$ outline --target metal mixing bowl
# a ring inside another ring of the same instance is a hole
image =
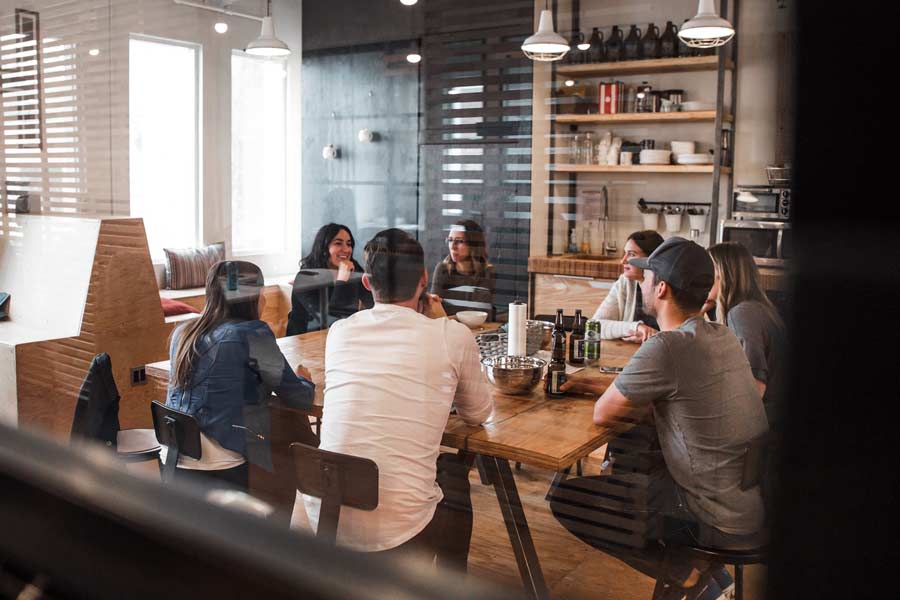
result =
[[[546,361],[538,358],[500,355],[486,357],[481,361],[482,367],[490,382],[502,392],[508,394],[524,394],[530,392],[542,379]]]

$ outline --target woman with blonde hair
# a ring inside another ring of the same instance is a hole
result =
[[[734,242],[723,242],[708,248],[715,267],[715,281],[703,310],[707,311],[716,307],[716,321],[724,324],[735,333],[741,342],[764,403],[771,427],[777,406],[776,396],[780,389],[786,351],[785,344],[785,325],[760,285],[758,269],[750,252],[741,244]]]
[[[495,270],[488,258],[485,236],[481,226],[473,220],[461,220],[451,226],[447,239],[449,253],[445,259],[436,265],[432,276],[431,292],[443,299],[445,312],[449,315],[470,308],[491,312],[495,287]],[[453,289],[465,286],[475,288],[473,291],[462,291]]]

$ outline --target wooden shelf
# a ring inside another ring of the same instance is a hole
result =
[[[561,65],[557,67],[557,75],[561,77],[596,77],[616,75],[628,75],[662,73],[672,73],[706,71],[715,71],[718,67],[718,56],[703,56],[669,59],[655,59],[574,65]],[[733,62],[726,57],[726,69],[733,69]]]
[[[594,114],[572,114],[558,115],[554,117],[555,122],[566,124],[604,124],[627,123],[656,123],[679,122],[697,122],[714,121],[716,116],[716,110],[709,110],[705,111],[638,113]],[[732,115],[724,115],[722,119],[726,122],[732,122]]]
[[[556,164],[551,167],[551,171],[571,173],[655,173],[678,174],[713,174],[714,165],[636,165],[625,166],[617,165],[613,166],[605,165],[588,165]],[[731,174],[731,167],[721,167],[721,174]]]

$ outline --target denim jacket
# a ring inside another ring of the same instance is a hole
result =
[[[266,412],[263,422],[268,423],[267,412],[257,410],[264,407],[273,391],[285,405],[306,410],[312,406],[315,388],[313,383],[296,375],[277,346],[274,334],[265,322],[256,321],[226,321],[198,341],[199,358],[189,385],[186,389],[169,386],[166,405],[194,416],[197,420],[201,431],[225,448],[247,456],[247,439],[244,427],[248,429],[252,440],[257,429],[253,423],[245,423],[245,418],[259,418],[260,412]],[[173,334],[170,349],[170,361],[174,360],[174,354],[181,329]]]

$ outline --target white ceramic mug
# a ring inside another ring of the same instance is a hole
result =
[[[620,165],[633,165],[633,152],[620,152]]]

